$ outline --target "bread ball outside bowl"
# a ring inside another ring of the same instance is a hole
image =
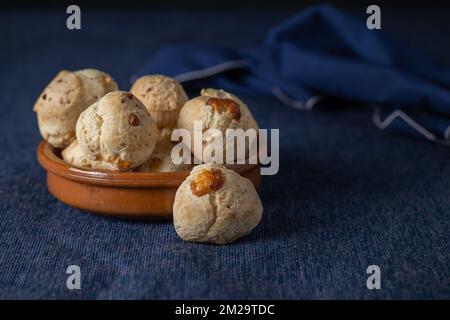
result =
[[[250,180],[221,165],[209,164],[203,164],[195,167],[177,191],[173,208],[173,222],[177,233],[183,240],[197,242],[204,242],[218,244],[228,244],[248,234],[258,225],[262,218],[263,206],[254,186]]]

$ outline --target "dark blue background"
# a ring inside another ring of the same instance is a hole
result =
[[[98,8],[82,7],[82,31],[70,31],[65,28],[65,6],[50,9],[24,8],[8,9],[0,12],[0,259],[0,298],[160,298],[164,299],[221,298],[285,299],[314,298],[450,298],[450,167],[449,163],[450,149],[423,141],[380,131],[372,124],[370,110],[349,105],[339,111],[330,105],[308,113],[290,109],[274,99],[244,97],[262,128],[281,128],[280,173],[264,179],[260,193],[265,208],[263,220],[251,235],[229,246],[218,246],[183,242],[177,236],[171,223],[133,222],[95,216],[67,206],[55,200],[46,190],[45,173],[36,160],[36,148],[40,140],[32,105],[48,81],[61,69],[97,68],[111,73],[123,89],[128,89],[130,75],[142,66],[160,46],[172,43],[199,42],[232,46],[246,46],[261,43],[268,29],[293,13],[292,8],[176,8]],[[449,65],[450,52],[448,14],[446,10],[419,8],[413,9],[391,8],[382,11],[382,28]],[[82,274],[82,290],[72,292],[66,288],[66,267],[72,264],[80,265]],[[366,287],[366,267],[373,264],[380,265],[382,273],[382,290],[369,291]],[[365,15],[365,6],[354,6],[351,10],[354,14]]]

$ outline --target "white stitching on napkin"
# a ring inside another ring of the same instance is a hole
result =
[[[301,101],[292,99],[277,86],[273,86],[272,89],[273,94],[282,102],[288,106],[296,109],[303,110],[310,110],[319,102],[325,99],[325,97],[321,95],[316,95],[309,98],[305,103]]]
[[[446,130],[444,134],[444,136],[446,140],[450,140],[450,125]]]
[[[405,112],[401,110],[396,110],[390,114],[383,120],[381,120],[381,108],[378,107],[374,110],[373,115],[373,121],[376,126],[382,130],[386,129],[396,118],[400,118],[404,121],[414,129],[421,134],[427,139],[444,145],[449,146],[450,144],[447,138],[447,132],[450,128],[446,130],[445,137],[446,135],[446,140],[438,139],[434,134],[430,132],[419,124],[409,116]]]
[[[247,65],[245,61],[241,60],[236,60],[232,61],[229,61],[221,63],[220,64],[203,69],[192,71],[186,72],[173,77],[181,83],[186,81],[195,80],[203,78],[206,78],[219,73],[233,69],[236,69],[244,67]]]

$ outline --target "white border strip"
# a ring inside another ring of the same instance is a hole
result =
[[[235,60],[233,61],[229,61],[225,62],[203,69],[188,72],[180,74],[174,77],[174,79],[178,80],[180,83],[192,80],[195,80],[209,77],[219,73],[234,69],[242,68],[248,65],[244,60]]]

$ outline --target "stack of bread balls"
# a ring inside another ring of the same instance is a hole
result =
[[[141,166],[136,170],[140,172],[165,172],[188,171],[192,168],[192,165],[186,164],[175,165],[171,159],[171,152],[174,144],[171,140],[171,135],[172,131],[176,126],[179,114],[184,104],[188,101],[188,97],[183,88],[175,79],[160,75],[148,75],[137,79],[131,88],[130,92],[134,94],[137,98],[141,100],[156,123],[157,128],[160,130],[160,136],[156,143],[155,149],[151,157]]]
[[[209,163],[194,166],[190,164],[174,164],[170,158],[175,142],[170,141],[172,132],[176,127],[186,129],[193,135],[195,121],[202,121],[202,130],[217,129],[224,133],[228,128],[259,129],[256,122],[245,103],[235,96],[222,90],[204,89],[199,96],[189,100],[182,86],[174,79],[161,75],[149,75],[138,78],[129,91],[119,91],[117,84],[110,75],[96,69],[84,69],[72,72],[62,71],[49,83],[35,103],[34,110],[37,114],[39,129],[42,136],[50,145],[61,150],[62,159],[73,166],[95,170],[150,172],[163,172],[192,171],[177,191],[173,208],[173,216],[176,232],[183,240],[221,244],[229,243],[249,233],[261,220],[263,208],[253,184],[247,179],[221,165]],[[202,149],[192,148],[192,156],[203,160]],[[205,141],[202,147],[207,148],[209,142]]]
[[[97,70],[91,69],[85,69],[73,72],[67,71],[61,71],[48,85],[35,103],[34,110],[37,114],[39,127],[42,137],[46,140],[53,146],[57,148],[63,148],[67,146],[76,139],[75,134],[75,128],[79,115],[87,108],[107,93],[118,89],[116,82],[107,74]]]

